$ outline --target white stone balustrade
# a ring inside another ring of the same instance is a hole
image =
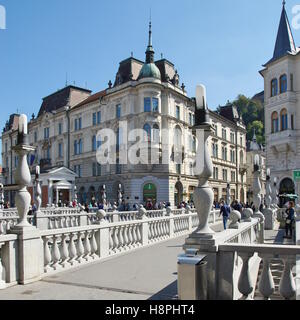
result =
[[[275,287],[273,277],[270,266],[270,261],[275,258],[280,260],[284,265],[284,271],[282,272],[279,290],[281,297],[287,300],[295,298],[296,292],[296,287],[295,278],[291,271],[296,262],[296,256],[300,254],[300,247],[295,246],[277,245],[241,244],[223,244],[225,245],[220,245],[218,249],[221,260],[223,255],[235,254],[242,259],[243,263],[239,269],[238,280],[238,285],[233,288],[235,297],[246,299],[253,299],[254,296],[257,277],[257,272],[253,272],[253,266],[255,263],[249,264],[252,258],[252,262],[256,262],[256,269],[262,259],[263,268],[258,287],[264,299],[268,300],[275,291]],[[219,298],[222,298],[224,292],[219,292]],[[219,279],[223,279],[221,274]]]

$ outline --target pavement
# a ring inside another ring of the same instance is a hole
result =
[[[280,229],[280,224],[279,222],[275,222],[275,225],[274,230],[265,230],[265,244],[269,244],[286,245],[295,245],[295,243],[294,238],[291,239],[283,237],[285,236],[285,231],[284,229]]]
[[[168,300],[177,299],[177,258],[179,254],[183,253],[182,247],[187,236],[174,239],[111,258],[54,275],[37,282],[23,286],[19,285],[0,291],[0,300]],[[216,232],[222,231],[222,223],[219,223],[212,227]]]

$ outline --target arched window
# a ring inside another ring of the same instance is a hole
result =
[[[280,79],[280,93],[284,93],[287,92],[287,78],[286,74],[285,74],[281,76]]]
[[[277,112],[273,112],[272,117],[272,133],[275,133],[279,131],[279,125],[278,114]]]
[[[156,143],[160,143],[160,131],[159,126],[158,124],[154,124],[153,129],[153,141]]]
[[[288,129],[288,119],[287,110],[285,109],[283,109],[280,114],[281,122],[281,131],[284,131]]]
[[[273,97],[277,95],[278,93],[278,81],[277,79],[273,79],[271,82],[271,97]]]
[[[146,141],[150,142],[151,140],[151,128],[149,124],[145,124],[143,128],[145,136],[144,137],[145,141]]]

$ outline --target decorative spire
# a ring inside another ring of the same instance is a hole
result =
[[[283,4],[281,17],[277,36],[274,52],[273,57],[269,62],[269,63],[275,60],[280,58],[290,52],[294,53],[297,51],[289,21],[285,8],[286,1],[284,0],[282,4]]]
[[[152,63],[154,63],[154,53],[155,53],[152,46],[152,24],[151,19],[150,17],[149,28],[149,34],[148,45],[146,53],[146,62],[147,64]]]

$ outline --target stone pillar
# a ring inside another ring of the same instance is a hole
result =
[[[212,162],[208,146],[208,139],[213,129],[209,117],[209,113],[206,102],[206,91],[204,86],[200,86],[197,88],[196,99],[197,103],[196,110],[196,124],[194,128],[197,132],[196,132],[198,140],[198,148],[196,157],[196,168],[199,181],[199,184],[194,193],[194,201],[199,220],[198,228],[185,240],[184,250],[191,249],[197,249],[200,254],[206,255],[205,261],[207,262],[207,278],[203,281],[207,281],[208,293],[208,299],[212,300],[216,298],[216,273],[217,251],[215,236],[215,232],[209,227],[208,220],[212,209],[214,194],[212,189],[209,184],[208,180],[212,176],[213,170]]]
[[[105,219],[107,215],[107,213],[103,210],[99,210],[97,213],[97,220],[98,220],[96,224],[103,226],[96,234],[97,239],[96,239],[98,247],[98,255],[102,258],[108,257],[109,255],[109,222]]]
[[[28,213],[31,201],[31,197],[27,189],[27,188],[31,181],[31,176],[27,161],[27,154],[31,151],[36,150],[28,144],[27,117],[24,115],[20,115],[19,122],[18,143],[13,149],[19,157],[19,162],[15,174],[15,180],[18,187],[16,194],[15,200],[19,216],[18,223],[15,227],[11,229],[9,233],[18,235],[18,280],[20,284],[25,284],[40,280],[43,268],[43,243],[39,231],[28,223],[27,218]]]

